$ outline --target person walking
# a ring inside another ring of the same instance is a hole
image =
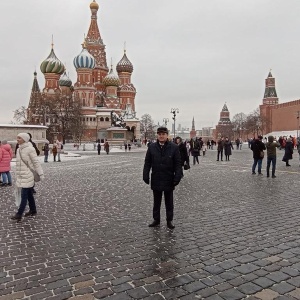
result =
[[[44,162],[47,163],[48,163],[49,149],[49,144],[47,143],[45,143],[44,147],[42,149],[44,152]]]
[[[268,136],[268,142],[264,145],[266,145],[267,153],[267,169],[266,167],[267,176],[268,178],[270,174],[269,173],[271,162],[272,164],[272,178],[276,178],[275,172],[276,168],[276,148],[277,148],[281,147],[279,143],[275,141],[273,136]]]
[[[104,149],[106,152],[108,156],[109,153],[109,145],[108,141],[105,141],[104,145]]]
[[[179,148],[175,143],[168,141],[168,129],[165,127],[159,127],[157,130],[157,141],[149,146],[145,158],[143,173],[143,180],[146,184],[150,184],[149,174],[152,169],[151,178],[151,188],[153,191],[154,200],[153,211],[153,217],[154,221],[148,227],[155,227],[160,225],[160,211],[163,193],[164,193],[166,212],[167,226],[170,230],[176,228],[173,224],[174,207],[173,192],[175,188],[179,183],[181,179],[182,173],[181,157],[180,156]]]
[[[53,157],[54,162],[56,162],[57,150],[57,146],[55,142],[53,145],[52,151]]]
[[[182,168],[181,169],[181,173],[182,177],[184,177],[183,170],[185,164],[189,169],[189,157],[187,149],[185,145],[182,141],[182,138],[178,136],[178,137],[175,138],[175,142],[178,146],[180,154],[181,160],[181,164]]]
[[[16,161],[16,187],[21,189],[21,202],[18,209],[17,213],[10,218],[13,220],[21,221],[25,209],[28,201],[29,207],[29,212],[25,213],[25,217],[29,216],[33,216],[37,214],[36,206],[33,194],[34,178],[33,170],[39,175],[41,180],[44,180],[43,170],[38,159],[35,149],[29,144],[30,136],[26,133],[19,133],[17,137],[17,142],[19,145],[19,149],[17,150]]]
[[[299,168],[300,166],[300,137],[298,137],[297,140],[297,148],[299,156]]]
[[[252,174],[255,175],[256,173],[255,171],[257,165],[258,167],[258,175],[263,175],[261,172],[262,165],[262,161],[264,157],[264,152],[262,151],[266,149],[266,148],[265,144],[262,141],[263,137],[260,135],[259,134],[258,138],[253,140],[251,144],[251,149],[253,152],[253,157],[254,161],[252,167]]]
[[[204,157],[206,153],[208,146],[207,148],[207,143],[204,143],[202,147],[202,152]]]
[[[293,159],[293,144],[291,138],[288,138],[286,141],[284,151],[285,149],[285,151],[282,161],[284,161],[285,162],[287,167],[288,167],[292,166],[289,164],[289,160]]]
[[[62,143],[58,140],[56,142],[57,152],[57,156],[58,160],[56,161],[61,162],[60,155],[62,151],[63,147]]]
[[[97,145],[97,150],[99,156],[101,152],[101,145],[100,140],[98,140]]]
[[[226,137],[224,143],[224,150],[226,161],[229,161],[229,158],[232,154],[232,150],[234,149],[232,143],[228,138],[229,137]]]
[[[223,155],[224,143],[224,139],[222,136],[222,138],[218,140],[217,145],[217,160],[218,162],[221,155],[221,161],[223,161]]]
[[[11,168],[11,160],[13,156],[12,148],[11,147],[7,142],[6,140],[3,140],[0,147],[0,179],[2,174],[2,181],[1,186],[11,186],[12,184],[12,180],[10,172]]]
[[[196,160],[199,165],[199,161],[198,156],[200,156],[200,144],[198,138],[194,139],[196,140],[192,139],[191,138],[190,145],[191,149],[191,153],[193,157],[193,164],[194,166],[196,162]]]

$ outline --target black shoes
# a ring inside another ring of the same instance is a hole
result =
[[[24,214],[24,217],[34,216],[38,213],[36,212],[28,211],[28,212]]]
[[[160,225],[160,221],[154,220],[150,225],[149,223],[148,227],[156,227]],[[170,229],[174,229],[175,227],[172,222],[173,221],[167,221],[167,227]]]
[[[272,175],[272,178],[276,178],[276,176],[274,175]]]
[[[287,168],[288,167],[292,166],[290,164],[286,164]]]
[[[173,221],[167,221],[167,227],[170,229],[174,229],[175,227],[172,222]]]
[[[255,175],[257,173],[253,172],[252,171],[252,175]]]
[[[261,172],[257,174],[259,175],[264,175],[261,173]]]
[[[16,214],[10,218],[13,220],[15,220],[19,222],[20,220],[21,222],[22,216],[18,214]]]
[[[149,223],[148,227],[155,227],[160,225],[160,221],[154,220],[150,225]]]

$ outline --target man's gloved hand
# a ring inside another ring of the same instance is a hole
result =
[[[180,183],[178,181],[174,181],[173,184],[175,186],[176,186]]]
[[[40,175],[40,181],[44,181],[45,178],[44,175]]]
[[[148,184],[150,183],[149,178],[148,179],[144,179],[144,181],[147,185]]]

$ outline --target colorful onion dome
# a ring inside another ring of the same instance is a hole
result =
[[[106,86],[114,86],[118,87],[121,83],[119,78],[118,75],[114,74],[112,66],[111,67],[109,74],[103,79],[103,84]]]
[[[60,74],[60,75],[64,72],[65,68],[63,64],[56,56],[54,52],[53,47],[48,57],[41,63],[40,68],[41,72],[45,74],[46,73],[51,73]]]
[[[99,9],[99,5],[95,2],[95,0],[93,0],[93,1],[90,5],[90,9],[94,9],[98,10]]]
[[[131,73],[133,72],[133,66],[131,62],[129,60],[126,55],[126,50],[124,50],[124,54],[122,58],[117,65],[117,67],[116,68],[118,73],[122,72],[126,72]]]
[[[72,82],[66,73],[66,70],[63,75],[60,77],[59,81],[59,85],[62,86],[70,87],[72,86]]]
[[[85,43],[85,42],[82,44],[83,48],[80,54],[74,58],[73,63],[76,69],[83,68],[87,68],[94,69],[95,67],[95,61],[94,57],[90,54],[86,48]]]

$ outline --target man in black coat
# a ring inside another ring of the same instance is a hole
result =
[[[154,196],[153,217],[154,221],[148,227],[157,227],[160,223],[160,210],[163,192],[164,192],[166,211],[167,227],[171,229],[175,228],[172,222],[173,218],[174,203],[173,202],[173,191],[176,185],[178,185],[181,179],[181,159],[178,146],[174,143],[168,141],[168,129],[165,127],[159,127],[157,130],[157,142],[149,145],[146,155],[143,172],[143,179],[146,184],[150,184],[149,175],[150,171],[152,168],[151,179],[151,187]]]
[[[258,166],[258,175],[262,175],[261,170],[262,166],[262,162],[264,155],[263,150],[267,149],[266,148],[265,145],[262,141],[263,137],[260,135],[259,134],[258,138],[253,140],[251,144],[251,149],[253,152],[253,157],[254,161],[252,167],[252,174],[256,175],[255,171],[257,164]]]

